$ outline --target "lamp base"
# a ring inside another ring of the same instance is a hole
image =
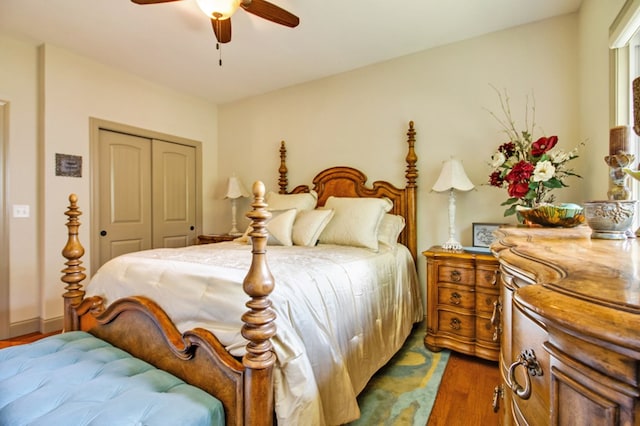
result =
[[[463,249],[461,243],[452,238],[451,237],[448,241],[441,245],[444,250],[458,251],[462,251]]]

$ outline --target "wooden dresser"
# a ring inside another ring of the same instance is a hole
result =
[[[499,292],[498,263],[492,255],[442,250],[438,245],[423,252],[427,262],[427,313],[426,317],[427,329],[424,341],[426,347],[433,351],[438,351],[447,348],[497,362],[499,353],[499,314],[497,309]]]
[[[502,325],[500,364],[503,383],[497,388],[494,407],[500,412],[503,425],[640,425],[640,241],[636,239],[618,241],[590,239],[590,227],[581,226],[571,229],[504,227],[497,231],[498,239],[491,247],[500,261]]]

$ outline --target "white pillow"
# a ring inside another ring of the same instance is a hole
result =
[[[271,211],[278,210],[283,210],[296,209],[299,211],[315,209],[317,202],[317,194],[314,190],[308,193],[292,194],[281,194],[273,192],[268,192],[265,197],[265,201],[267,205],[267,209]]]
[[[297,215],[293,226],[292,239],[294,245],[305,246],[315,246],[321,233],[334,215],[334,211],[331,209],[315,209],[313,210],[306,210],[300,211]]]
[[[401,233],[405,226],[405,219],[403,216],[386,213],[382,219],[378,231],[378,242],[391,246],[395,246]]]
[[[319,243],[345,245],[369,248],[378,251],[378,228],[385,213],[391,210],[393,206],[391,201],[387,198],[359,198],[337,197],[330,196],[325,204],[325,208],[334,210],[334,216],[319,237]]]
[[[272,217],[267,221],[266,226],[268,233],[267,245],[275,245],[292,246],[293,244],[292,238],[293,224],[296,218],[297,209],[288,209],[290,210],[271,211]],[[251,241],[249,234],[254,230],[250,224],[242,236],[235,239],[236,242],[250,243]]]

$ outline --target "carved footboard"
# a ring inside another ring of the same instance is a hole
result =
[[[266,261],[267,230],[264,223],[270,216],[264,201],[265,186],[259,181],[253,185],[254,200],[251,211],[247,215],[252,221],[252,263],[242,286],[249,297],[247,304],[248,311],[242,316],[243,325],[242,334],[248,341],[246,354],[240,361],[231,355],[211,332],[199,327],[181,334],[166,313],[151,299],[139,296],[117,300],[107,307],[101,297],[85,297],[82,282],[86,277],[81,258],[85,251],[78,238],[80,212],[75,193],[69,196],[70,205],[65,213],[67,217],[68,241],[61,254],[67,259],[61,280],[66,284],[64,297],[64,331],[81,330],[86,331],[179,378],[210,393],[224,404],[227,425],[271,425],[273,421],[273,369],[275,358],[270,339],[275,333],[274,314],[269,296],[274,287],[274,281]]]

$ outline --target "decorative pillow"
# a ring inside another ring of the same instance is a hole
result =
[[[290,210],[270,211],[272,217],[267,221],[266,226],[268,233],[267,245],[275,245],[292,246],[293,244],[292,237],[293,225],[296,218],[297,209],[288,209]],[[250,224],[243,235],[235,239],[236,242],[249,243],[251,242],[250,233],[254,230]]]
[[[313,210],[306,210],[300,211],[297,215],[293,226],[292,239],[294,245],[305,246],[315,246],[321,233],[334,215],[334,211],[331,209],[315,209]]]
[[[378,251],[378,228],[385,213],[392,209],[392,202],[386,198],[359,198],[337,197],[330,196],[325,204],[325,208],[334,210],[334,216],[321,234],[319,239],[320,243],[344,245],[369,248]]]
[[[317,193],[313,190],[308,193],[292,194],[281,194],[273,192],[268,192],[265,197],[265,202],[268,204],[267,209],[271,211],[278,210],[283,210],[296,209],[299,211],[315,209],[317,202]]]
[[[405,217],[398,215],[388,214],[383,215],[378,231],[378,242],[391,246],[395,246],[401,233],[405,226]]]

